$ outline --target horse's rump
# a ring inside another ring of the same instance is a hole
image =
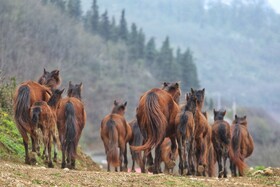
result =
[[[160,90],[156,91],[158,89],[154,89],[155,91],[150,91],[141,98],[137,111],[137,120],[142,131],[146,131],[147,138],[145,144],[141,146],[136,146],[138,147],[132,146],[132,150],[138,151],[150,149],[157,146],[162,142],[164,137],[165,137],[165,131],[167,127],[167,117],[163,112],[163,111],[166,107],[168,104],[168,102],[164,100],[164,96],[162,96],[157,93],[159,91],[163,92],[163,94],[168,94],[168,93],[162,90]],[[172,99],[171,96],[170,99]]]

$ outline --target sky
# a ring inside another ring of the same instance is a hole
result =
[[[280,0],[267,0],[275,11],[279,14],[280,14]],[[81,0],[82,4],[82,8],[85,13],[91,6],[92,2],[92,0]],[[228,1],[230,0],[225,0]],[[98,1],[97,2],[98,4]]]
[[[280,13],[280,0],[268,0],[268,1],[277,13]]]

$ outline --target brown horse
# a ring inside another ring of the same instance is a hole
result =
[[[179,85],[179,83],[164,83],[163,87],[162,89],[156,88],[150,90],[143,94],[140,99],[136,112],[137,121],[138,121],[141,132],[144,137],[145,143],[141,146],[132,146],[131,148],[136,151],[149,150],[155,147],[155,155],[153,171],[154,174],[158,174],[160,171],[160,146],[163,141],[165,137],[170,137],[172,144],[172,150],[174,154],[177,148],[176,141],[176,133],[175,118],[180,109],[178,105],[181,92]]]
[[[176,118],[177,132],[177,139],[179,155],[180,160],[179,163],[179,172],[182,176],[184,172],[184,169],[187,169],[187,174],[191,174],[194,173],[193,153],[193,149],[194,133],[195,127],[194,116],[196,111],[197,103],[197,99],[195,95],[190,95],[186,94],[186,101],[187,103],[183,106],[181,108],[181,112],[177,114]],[[188,162],[186,159],[186,151],[188,155]]]
[[[171,174],[169,173],[173,173],[173,170],[176,164],[175,163],[176,160],[178,156],[178,150],[176,150],[175,154],[172,152],[171,147],[171,142],[170,138],[165,138],[160,147],[161,149],[161,157],[160,161],[164,163],[164,173]]]
[[[69,90],[74,87],[69,87],[68,91],[68,97],[63,98],[59,103],[57,110],[57,126],[59,133],[59,138],[61,143],[62,151],[62,163],[61,167],[64,168],[66,167],[65,154],[67,154],[67,160],[68,168],[73,169],[75,168],[75,163],[77,152],[77,148],[79,140],[81,136],[82,130],[84,129],[86,121],[86,112],[84,107],[84,103],[80,99],[81,93],[81,89],[77,90],[79,87],[74,88],[75,90],[71,92]],[[69,93],[77,93],[75,95],[71,94],[69,96]],[[80,83],[80,87],[83,85]]]
[[[226,178],[227,176],[226,159],[227,161],[231,137],[230,136],[230,127],[229,123],[224,120],[224,117],[226,113],[226,110],[222,110],[216,111],[214,108],[214,123],[212,126],[212,140],[214,148],[216,154],[216,158],[218,162],[218,177],[221,178],[222,176]],[[223,158],[223,162],[222,164],[222,160]]]
[[[22,137],[25,150],[25,164],[31,164],[30,159],[28,153],[28,143],[29,139],[28,135],[29,133],[31,138],[32,144],[32,151],[36,153],[36,148],[39,155],[39,147],[37,143],[37,139],[36,126],[32,122],[29,114],[30,108],[34,102],[39,101],[48,101],[51,95],[51,89],[56,88],[60,84],[60,80],[59,71],[55,70],[51,72],[47,72],[44,68],[44,73],[39,79],[39,83],[31,81],[27,81],[20,84],[16,91],[14,95],[14,100],[13,104],[14,110],[14,116],[17,127]]]
[[[128,162],[127,157],[127,142],[131,139],[132,133],[130,126],[127,123],[124,116],[127,103],[128,102],[121,103],[114,101],[112,112],[104,117],[101,123],[100,133],[102,141],[103,141],[106,154],[107,158],[107,171],[110,171],[110,165],[112,164],[113,167],[115,167],[115,171],[118,171],[117,167],[120,166],[120,171],[124,171],[123,170],[127,171],[127,166]],[[124,160],[124,169],[122,163]],[[119,155],[118,152],[118,147],[119,149]]]
[[[195,138],[195,149],[196,163],[197,161],[196,167],[197,175],[201,175],[206,176],[205,172],[208,171],[208,176],[212,177],[213,173],[214,163],[214,152],[212,142],[211,140],[212,134],[211,126],[208,124],[207,115],[208,114],[203,114],[202,110],[204,103],[205,89],[199,90],[193,90],[191,87],[191,95],[195,95],[197,99],[197,104],[196,111],[194,116],[195,122],[195,130],[194,134]]]
[[[237,166],[239,173],[240,177],[244,175],[244,170],[246,167],[246,163],[245,165],[244,159],[250,156],[252,153],[254,149],[254,143],[252,137],[248,131],[247,127],[247,123],[246,116],[240,117],[239,118],[236,114],[231,126],[231,144],[229,152],[230,159],[231,163],[230,166],[231,172],[233,177],[237,176],[236,170],[236,166]]]
[[[54,139],[55,143],[59,142],[57,129],[56,122],[57,120],[56,116],[56,112],[57,106],[61,98],[61,94],[63,93],[64,89],[62,90],[54,90],[52,95],[48,102],[42,101],[38,101],[34,103],[31,107],[30,112],[30,118],[33,120],[31,121],[42,130],[43,138],[43,142],[45,147],[44,149],[43,154],[48,162],[48,167],[53,167],[53,165],[51,157],[51,149],[52,139]],[[56,162],[57,156],[57,151],[55,146],[54,155],[54,159]],[[45,150],[48,149],[48,152]]]

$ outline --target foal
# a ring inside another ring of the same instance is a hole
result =
[[[179,172],[182,176],[184,172],[184,169],[187,169],[187,174],[195,173],[194,172],[193,153],[193,149],[194,133],[195,127],[194,116],[196,111],[197,103],[197,99],[195,95],[190,95],[186,94],[186,101],[187,103],[182,107],[181,108],[181,112],[177,114],[175,121],[176,121],[177,131],[176,135],[177,139],[179,156],[180,159],[179,164]],[[188,155],[188,162],[186,159],[186,151]]]
[[[116,101],[114,101],[112,112],[104,117],[101,123],[100,133],[102,141],[103,141],[106,155],[107,155],[107,171],[110,171],[110,164],[112,164],[114,168],[115,166],[115,171],[118,171],[117,167],[120,166],[120,171],[124,171],[123,170],[127,171],[127,166],[128,162],[127,157],[127,143],[131,138],[132,133],[130,127],[127,123],[124,116],[127,103],[128,102],[122,103],[120,103]],[[124,169],[122,163],[124,159]],[[119,152],[118,150],[119,147]]]
[[[223,112],[222,110],[216,111],[214,108],[214,123],[212,126],[212,140],[218,163],[218,177],[221,178],[222,176],[226,178],[227,176],[226,161],[228,157],[228,153],[230,144],[230,138],[231,140],[230,133],[230,125],[223,119],[226,113],[225,109]],[[223,159],[223,165],[222,162],[222,157]]]
[[[59,102],[61,98],[61,94],[63,93],[64,89],[62,90],[54,90],[52,95],[48,102],[42,101],[38,101],[34,103],[31,107],[30,112],[30,119],[31,117],[33,123],[42,130],[43,137],[44,149],[43,154],[48,162],[48,167],[53,167],[53,165],[51,157],[51,148],[52,140],[53,138],[55,142],[58,142],[58,134],[56,124],[56,111],[58,103]],[[54,160],[56,161],[57,153],[56,147],[55,146],[54,156]],[[48,152],[46,150],[47,148]]]

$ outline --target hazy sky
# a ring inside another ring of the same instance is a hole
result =
[[[280,13],[280,0],[268,0],[269,2],[275,10],[276,12]]]

